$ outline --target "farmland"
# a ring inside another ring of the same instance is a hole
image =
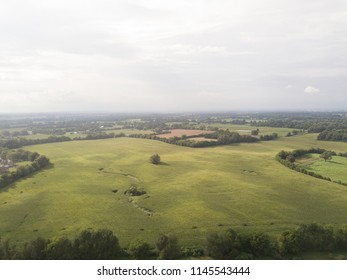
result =
[[[187,136],[195,136],[202,135],[210,133],[213,133],[214,131],[201,130],[181,129],[174,129],[167,133],[158,135],[162,138],[178,137]]]
[[[139,237],[153,244],[159,233],[174,233],[184,246],[203,245],[207,232],[222,231],[230,227],[245,232],[262,231],[274,236],[284,230],[294,228],[301,223],[317,222],[334,225],[346,225],[345,216],[347,212],[347,187],[313,178],[286,168],[273,159],[278,151],[319,146],[339,152],[346,151],[346,143],[318,142],[315,133],[292,137],[282,137],[275,141],[237,144],[201,149],[195,149],[173,145],[152,140],[123,138],[89,141],[45,144],[26,147],[29,151],[36,151],[49,157],[54,166],[17,182],[0,193],[0,214],[1,236],[22,243],[37,236],[52,238],[64,236],[72,236],[84,229],[108,228],[114,231],[125,246],[132,240]],[[144,190],[146,194],[131,200],[124,194],[132,185]],[[162,164],[154,165],[149,163],[149,157],[155,153],[161,154]]]
[[[345,253],[347,246],[347,224],[345,218],[347,211],[347,187],[343,184],[346,179],[346,143],[328,135],[336,135],[325,129],[325,125],[345,129],[344,115],[255,113],[247,115],[230,114],[114,115],[66,115],[51,116],[40,114],[3,122],[0,128],[0,155],[5,160],[13,160],[16,166],[4,169],[0,179],[0,238],[25,249],[26,242],[41,238],[50,239],[49,249],[61,238],[75,239],[85,230],[111,230],[118,238],[127,255],[133,242],[139,240],[150,244],[152,257],[160,257],[154,247],[159,236],[169,235],[179,239],[180,253],[193,252],[216,258],[233,258],[234,256],[209,251],[208,246],[219,240],[214,233],[225,235],[229,229],[235,230],[242,240],[269,238],[274,246],[260,255],[243,241],[238,250],[240,258],[246,253],[253,258],[284,258],[309,256],[314,250],[322,248],[320,243],[307,248],[287,240],[284,247],[282,242],[287,230],[290,236],[296,236],[297,232],[306,231],[310,240],[321,240],[313,233],[329,234],[335,242],[329,246]],[[289,155],[297,150],[322,151],[336,151],[336,156],[325,161],[316,154],[308,154],[294,158],[295,165]],[[44,159],[42,168],[37,169],[36,158]],[[328,136],[328,141],[320,140],[321,131]],[[337,241],[346,238],[346,247],[341,246]],[[150,161],[157,153],[161,161]],[[325,180],[313,177],[319,173]],[[7,245],[2,241],[0,249]],[[75,252],[74,258],[82,257]]]

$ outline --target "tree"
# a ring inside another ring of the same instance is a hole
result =
[[[47,258],[51,260],[69,260],[73,259],[74,255],[73,254],[73,247],[72,243],[69,238],[63,237],[62,238],[52,241],[47,247]]]
[[[286,158],[286,160],[292,163],[294,163],[296,159],[293,155],[288,155]]]
[[[323,152],[320,156],[321,159],[322,157],[325,161],[333,159],[332,158],[332,154],[333,156],[332,152],[328,151]]]
[[[46,239],[39,237],[30,242],[25,244],[23,250],[22,255],[23,253],[23,259],[28,260],[43,260],[47,259],[47,247],[50,241]]]
[[[249,243],[251,250],[252,254],[253,254],[257,257],[266,256],[270,256],[271,254],[272,249],[270,240],[269,236],[263,233],[255,233],[251,235],[249,239]]]
[[[146,242],[140,239],[136,239],[132,241],[129,246],[129,252],[133,259],[143,260],[149,258],[151,255],[151,250],[150,245]]]
[[[40,169],[41,168],[42,168],[48,165],[49,163],[49,159],[46,157],[42,155],[41,155],[34,161],[36,161]]]
[[[150,158],[151,163],[154,164],[159,164],[160,162],[160,156],[157,154],[153,154]]]
[[[212,233],[207,236],[206,243],[207,251],[208,255],[215,259],[234,259],[239,253],[240,244],[237,235],[235,231],[230,229],[223,233]]]
[[[119,244],[118,238],[114,235],[112,231],[103,229],[97,231],[85,230],[80,233],[75,239],[73,244],[73,248],[75,255],[75,259],[84,260],[104,260],[117,259],[121,257],[122,251]]]
[[[159,252],[159,258],[168,260],[171,259],[177,259],[181,254],[181,252],[178,244],[178,240],[176,236],[170,234],[168,235],[164,235],[164,234],[160,236],[156,242],[156,246]]]
[[[259,134],[259,129],[255,129],[257,130],[252,130],[251,133],[251,135],[255,136]]]

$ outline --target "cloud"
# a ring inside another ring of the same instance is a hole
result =
[[[320,91],[320,89],[310,86],[307,86],[304,90],[305,93],[312,94],[319,93]]]
[[[26,0],[22,1],[0,1],[0,112],[66,110],[76,109],[83,110],[134,110],[181,109],[185,103],[185,109],[208,110],[213,109],[249,109],[280,108],[292,109],[298,97],[310,98],[315,95],[316,108],[340,108],[346,104],[347,78],[346,40],[347,28],[347,2],[340,0],[309,0],[303,1],[281,0],[236,1],[178,0],[99,0],[51,1]],[[320,89],[306,83],[320,86],[329,96],[319,93]],[[314,105],[311,101],[302,105],[305,110]],[[279,95],[280,90],[288,93]]]

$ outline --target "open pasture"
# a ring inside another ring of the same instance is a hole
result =
[[[275,160],[275,155],[281,150],[288,150],[301,148],[320,147],[344,153],[347,149],[346,143],[318,142],[313,134],[278,139],[274,141],[196,149],[172,145],[157,141],[142,139],[123,138],[88,141],[77,141],[30,146],[25,149],[36,151],[49,157],[54,166],[18,182],[0,193],[0,236],[21,243],[38,236],[53,238],[66,235],[72,237],[81,230],[91,228],[95,229],[108,228],[114,231],[124,245],[139,237],[153,244],[160,233],[174,233],[184,246],[203,245],[207,232],[224,230],[231,227],[241,231],[258,231],[275,234],[294,227],[301,223],[346,224],[347,204],[347,187],[311,177],[288,169]],[[131,186],[135,186],[146,193],[140,196],[130,197],[125,193]],[[161,156],[162,164],[154,165],[149,162],[149,157],[156,152]]]

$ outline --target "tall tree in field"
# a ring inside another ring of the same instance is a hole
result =
[[[320,156],[321,159],[322,157],[325,161],[333,159],[332,158],[332,152],[328,151],[323,152]]]

